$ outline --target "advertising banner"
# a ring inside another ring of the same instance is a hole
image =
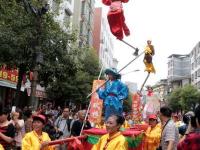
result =
[[[142,117],[141,110],[141,101],[140,94],[139,96],[136,92],[134,95],[133,93],[132,100],[132,119],[137,122],[141,120],[141,115]]]
[[[9,81],[15,83],[17,83],[18,79],[18,70],[9,70],[1,68],[0,71],[0,80],[4,80]]]
[[[100,123],[102,114],[103,104],[103,100],[99,99],[98,94],[95,92],[91,97],[91,106],[89,111],[89,115],[88,117],[89,121],[93,122],[94,123]],[[93,86],[92,91],[96,90],[99,86],[105,82],[104,80],[94,80],[93,82]]]

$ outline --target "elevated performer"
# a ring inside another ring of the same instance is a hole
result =
[[[147,71],[149,73],[155,73],[156,72],[152,61],[152,58],[155,53],[154,46],[150,43],[152,43],[149,39],[147,42],[147,46],[145,48],[145,54],[143,62],[144,62],[146,69],[145,67],[145,71]]]
[[[120,81],[121,76],[117,71],[115,68],[105,69],[105,73],[108,77],[109,81],[106,83],[104,88],[100,88],[97,92],[99,96],[99,98],[103,100],[105,111],[105,120],[107,120],[109,116],[114,114],[117,115],[122,115],[123,109],[123,100],[127,98],[128,96],[128,90],[127,86]]]
[[[110,6],[109,13],[108,11],[107,17],[110,28],[110,29],[112,33],[117,39],[122,40],[125,33],[126,36],[128,36],[130,35],[130,31],[125,22],[124,12],[123,9],[122,3],[126,3],[130,0],[102,0],[102,3],[108,6]]]

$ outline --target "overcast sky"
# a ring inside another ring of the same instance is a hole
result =
[[[131,35],[123,39],[128,42],[134,46],[139,48],[141,53],[145,48],[147,39],[151,39],[155,49],[155,55],[153,59],[154,65],[156,69],[156,74],[151,74],[147,84],[153,85],[154,84],[161,79],[167,78],[167,66],[168,56],[172,54],[188,54],[200,40],[200,0],[129,0],[129,2],[123,4],[124,8],[124,12],[127,26],[130,28]],[[140,69],[140,72],[131,73],[123,76],[121,80],[126,81],[137,82],[139,89],[142,84],[147,74],[144,70],[143,57],[142,55],[141,58],[136,61],[124,70],[121,72],[124,73],[129,72],[136,69]],[[115,51],[114,56],[119,60],[118,69],[121,68],[134,58],[132,54],[134,50],[130,48],[123,43],[119,41],[114,38]],[[108,7],[100,4],[101,0],[96,0],[96,6],[102,6],[105,8]]]

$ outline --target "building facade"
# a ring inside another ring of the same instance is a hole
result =
[[[168,80],[166,79],[162,79],[158,82],[152,87],[154,92],[158,95],[159,95],[160,99],[161,100],[165,100],[167,95],[169,91],[168,84]]]
[[[49,0],[48,2],[50,6],[50,11],[54,14],[54,18],[56,22],[58,22],[60,26],[64,31],[69,33],[72,32],[72,17],[74,13],[74,0],[64,0],[60,1],[60,3],[54,0]]]
[[[190,54],[191,58],[191,83],[199,89],[200,89],[200,42],[198,42],[191,52]]]
[[[79,38],[79,45],[80,47],[89,45],[90,46],[92,47],[93,41],[93,22],[94,10],[95,0],[73,0],[74,2],[74,10],[72,22],[73,30],[76,30]]]
[[[94,31],[93,33],[94,37],[93,46],[95,49],[99,58],[100,63],[103,67],[104,68],[108,68],[112,67],[117,68],[118,62],[113,56],[114,51],[114,47],[112,38],[107,21],[106,17],[103,15],[102,8],[95,8],[94,23]]]
[[[189,53],[188,55],[183,55],[173,54],[168,57],[169,58],[168,63],[168,78],[169,91],[173,90],[171,89],[176,89],[178,87],[182,87],[187,84],[190,84],[191,82],[190,74],[191,72],[190,57]]]

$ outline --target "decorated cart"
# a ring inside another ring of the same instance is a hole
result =
[[[106,134],[107,133],[106,130],[102,129],[92,128],[93,129],[85,130],[83,131],[83,135],[78,137],[66,138],[67,139],[57,140],[53,141],[48,144],[50,145],[54,145],[67,143],[68,147],[68,150],[91,150],[93,145],[97,143],[99,141],[100,137]],[[139,129],[140,125],[138,125],[138,127],[136,129],[135,127],[131,129],[127,129],[123,131],[122,132],[122,133],[125,137],[128,143],[129,150],[143,150],[143,130],[141,130]],[[144,130],[145,129],[147,128],[143,125],[141,126]]]

